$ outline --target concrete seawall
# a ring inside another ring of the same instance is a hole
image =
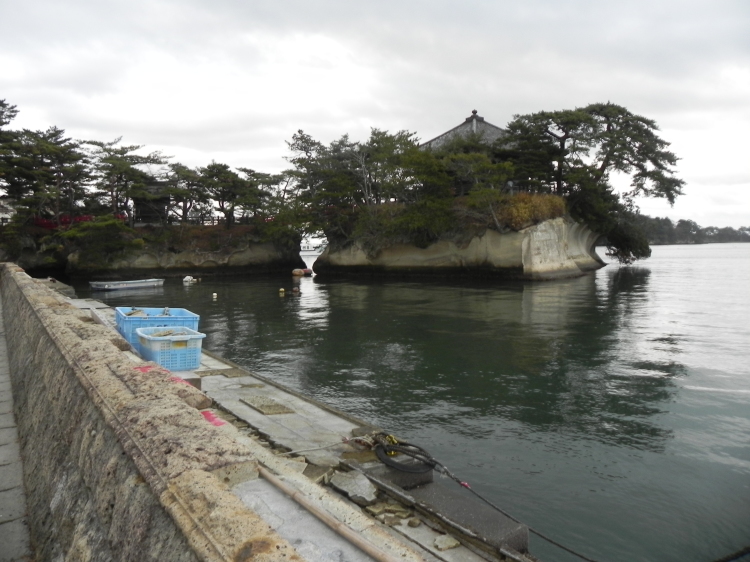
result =
[[[3,303],[14,404],[23,461],[31,544],[37,560],[105,561],[110,560],[167,561],[220,560],[300,560],[291,545],[229,491],[228,486],[257,477],[257,464],[249,449],[206,421],[198,410],[211,402],[199,390],[172,379],[169,372],[128,355],[125,341],[12,264],[0,264],[0,293]]]

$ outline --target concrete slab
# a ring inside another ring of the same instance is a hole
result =
[[[497,547],[509,547],[520,552],[527,552],[529,543],[527,527],[512,520],[485,504],[479,503],[465,491],[450,488],[437,481],[429,484],[409,490],[408,494],[423,506],[428,506],[435,512],[450,520],[458,522],[463,526],[472,530],[478,535],[486,538],[490,543]]]
[[[5,399],[0,399],[0,415],[11,414],[13,413],[13,401],[11,396],[9,392],[5,397]],[[15,420],[14,423],[15,425]]]
[[[228,368],[214,369],[205,369],[201,368],[198,370],[196,370],[196,374],[201,377],[217,375],[222,375],[228,378],[236,378],[241,377],[246,375],[246,372],[244,370],[233,367]]]
[[[202,385],[200,376],[197,376],[194,371],[172,371],[173,375],[181,378],[196,388],[200,390],[202,389]]]
[[[0,429],[0,445],[17,442],[17,429],[15,425],[11,425]],[[12,421],[12,415],[11,418]]]
[[[11,428],[15,428],[16,426],[15,418],[11,409],[6,406],[7,411],[3,411],[2,405],[0,405],[0,429]]]
[[[296,413],[292,409],[283,404],[277,402],[271,398],[266,396],[246,394],[241,400],[244,403],[259,411],[261,413],[265,415],[274,415]]]
[[[93,308],[94,309],[105,309],[110,308],[109,305],[97,300],[91,299],[87,299],[69,298],[68,300],[71,304],[77,308],[85,310]]]
[[[16,462],[20,457],[20,446],[16,438],[16,440],[6,443],[0,443],[0,465],[11,464],[9,463]]]
[[[25,496],[23,488],[18,486],[5,490],[0,490],[0,524],[15,520],[24,517],[26,513]]]
[[[442,535],[424,523],[416,527],[410,527],[405,519],[399,524],[392,527],[392,528],[410,539],[441,559],[447,562],[486,562],[486,558],[480,556],[476,554],[463,545],[444,551],[440,551],[436,548],[435,543]]]
[[[16,461],[8,464],[0,465],[0,491],[23,486],[23,467],[21,461]]]
[[[232,367],[223,362],[213,358],[205,354],[202,354],[201,359],[201,366],[198,371],[202,370],[219,369],[221,370],[226,369],[232,369]]]
[[[202,389],[221,406],[270,437],[273,441],[292,450],[309,449],[331,445],[333,454],[323,451],[322,456],[334,458],[337,465],[340,453],[355,450],[341,442],[343,437],[350,437],[352,429],[360,426],[314,404],[279,389],[251,376],[245,376],[235,379],[228,379],[222,376],[211,376],[202,378]],[[243,402],[246,396],[263,397],[291,409],[295,413],[279,414],[267,416]]]
[[[30,554],[29,543],[29,532],[25,520],[21,519],[16,520],[0,524],[0,562],[29,562],[33,559]]]
[[[340,536],[303,508],[264,479],[257,479],[237,485],[232,490],[248,507],[260,515],[271,527],[292,544],[300,555],[306,560],[337,562],[341,561],[354,562],[368,562],[375,560],[346,541]]]
[[[51,277],[45,278],[35,278],[34,281],[56,291],[66,297],[72,298],[76,297],[75,291],[72,286],[63,283]]]

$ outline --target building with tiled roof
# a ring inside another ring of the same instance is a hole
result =
[[[466,118],[464,122],[444,133],[420,145],[421,148],[437,149],[457,138],[463,138],[476,137],[489,144],[502,137],[507,134],[506,130],[499,127],[488,122],[482,117],[477,114],[477,110],[473,110],[471,116]]]

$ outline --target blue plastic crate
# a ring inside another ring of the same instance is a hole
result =
[[[197,331],[200,316],[182,308],[157,308],[135,307],[116,307],[115,312],[116,325],[118,330],[128,342],[140,351],[138,337],[135,331],[139,328],[175,326],[182,326]],[[136,313],[136,315],[129,315],[129,313]]]
[[[136,333],[138,338],[139,348],[144,359],[155,362],[169,370],[174,371],[194,370],[200,366],[202,339],[205,338],[205,334],[180,326],[161,326],[157,327],[137,328]]]

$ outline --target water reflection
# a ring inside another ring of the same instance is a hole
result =
[[[101,300],[106,302],[109,297],[114,296],[129,298],[134,298],[160,296],[164,294],[164,290],[162,286],[158,287],[149,287],[126,289],[119,289],[115,291],[91,290],[91,298]]]
[[[208,335],[204,345],[256,370],[378,424],[404,431],[426,419],[450,432],[462,433],[471,419],[487,427],[500,420],[521,424],[525,432],[555,432],[641,449],[662,450],[672,433],[654,420],[677,391],[673,381],[686,373],[679,360],[680,334],[656,330],[646,339],[636,329],[649,311],[649,268],[617,268],[576,279],[544,283],[412,282],[345,281],[321,282],[314,278],[214,279],[190,286],[169,282],[164,295],[107,295],[105,300],[112,305],[183,306],[201,315],[200,329]],[[484,429],[473,426],[471,432],[483,434]]]
[[[312,369],[299,374],[299,382],[304,388],[322,393],[352,407],[364,395],[382,411],[398,412],[396,423],[405,428],[420,419],[431,419],[449,428],[465,423],[468,417],[486,421],[494,416],[523,423],[527,430],[573,432],[583,437],[640,448],[661,450],[671,433],[649,419],[676,390],[671,378],[684,373],[684,367],[673,360],[663,363],[655,359],[627,360],[633,350],[623,333],[631,315],[641,313],[635,303],[647,289],[649,270],[612,271],[603,288],[594,275],[579,279],[539,284],[519,284],[502,287],[460,284],[347,282],[318,284],[328,297],[329,318],[325,336],[313,350]],[[354,412],[364,416],[379,415],[373,411]]]
[[[711,560],[744,546],[749,524],[747,476],[750,472],[748,342],[750,243],[734,247],[658,247],[643,267],[608,267],[581,279],[533,284],[506,284],[466,282],[318,282],[313,278],[299,279],[300,296],[288,296],[295,282],[291,277],[206,280],[188,290],[168,279],[161,296],[131,298],[107,295],[110,305],[185,307],[201,315],[200,329],[208,334],[204,345],[249,368],[424,445],[476,489],[523,520],[598,559],[622,562],[633,560]],[[541,560],[571,560],[537,542],[531,548]]]

